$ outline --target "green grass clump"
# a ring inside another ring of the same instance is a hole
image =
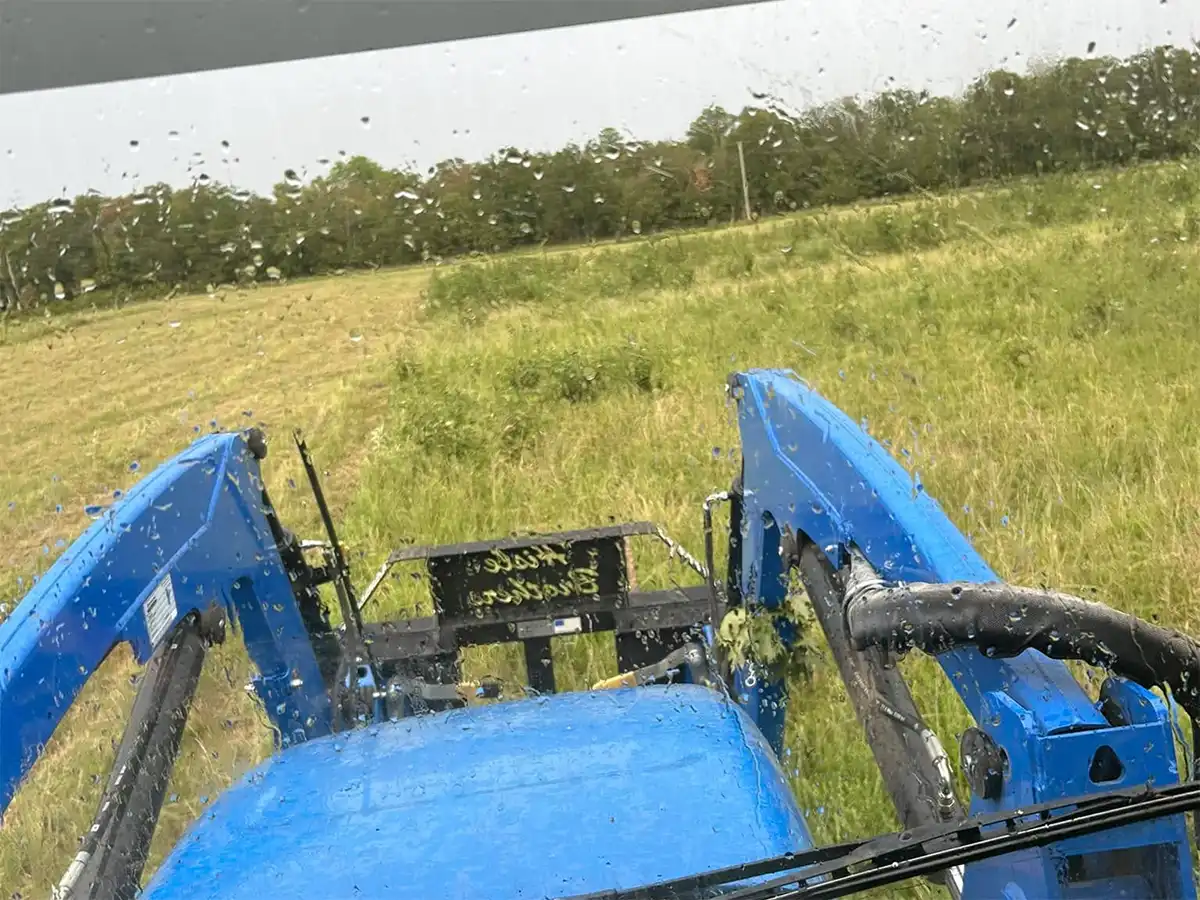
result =
[[[508,385],[516,396],[528,402],[546,403],[561,400],[571,403],[585,403],[624,389],[649,394],[663,387],[663,377],[652,354],[631,342],[596,348],[570,348],[536,352],[527,357],[513,361],[509,366]]]
[[[435,269],[426,290],[426,304],[431,311],[452,313],[467,318],[485,315],[489,311],[517,304],[543,303],[559,297],[563,282],[580,270],[580,259],[570,254],[547,254],[493,259],[473,259],[450,267],[446,270]]]

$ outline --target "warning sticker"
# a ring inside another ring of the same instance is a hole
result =
[[[555,634],[574,634],[582,631],[581,617],[568,617],[554,620],[553,626]]]
[[[523,640],[533,638],[550,637],[558,635],[582,633],[582,622],[581,617],[567,617],[556,619],[517,623],[517,632],[518,638]]]
[[[157,645],[173,624],[177,616],[177,607],[171,575],[169,571],[143,603],[143,609],[148,635],[152,645]]]

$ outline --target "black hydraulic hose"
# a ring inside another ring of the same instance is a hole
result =
[[[846,621],[853,645],[860,650],[875,646],[901,653],[914,648],[934,655],[963,646],[975,646],[988,656],[1011,657],[1031,648],[1058,660],[1072,659],[1104,667],[1147,688],[1165,685],[1193,720],[1200,720],[1200,644],[1186,636],[1100,604],[1062,593],[1002,584],[952,583],[871,587],[847,599]]]
[[[1080,661],[1105,668],[1148,689],[1165,685],[1192,720],[1192,779],[1200,781],[1200,643],[1186,636],[1093,601],[1058,592],[994,583],[913,584],[884,587],[875,582],[849,594],[845,610],[847,627],[856,650],[878,647],[900,653],[914,648],[933,655],[971,645],[990,657],[1013,657],[1030,648],[1054,659]],[[1200,846],[1200,813],[1193,822],[1196,840]]]

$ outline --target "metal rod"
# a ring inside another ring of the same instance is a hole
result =
[[[653,534],[667,546],[671,556],[678,556],[694,571],[702,577],[707,578],[710,570],[701,563],[680,544],[669,536],[662,528],[655,526]]]
[[[298,429],[293,435],[325,528],[329,538],[329,552],[334,566],[335,578],[342,583],[338,592],[346,627],[356,645],[361,640],[362,622],[358,607],[354,600],[354,593],[349,577],[349,568],[336,533],[332,518],[319,482],[318,474],[308,449]]]
[[[338,539],[331,515],[319,482],[317,470],[300,432],[296,430],[293,436],[329,539],[329,545],[325,551],[334,573],[334,587],[343,616],[346,638],[333,688],[334,728],[339,731],[346,723],[342,714],[342,700],[348,693],[352,698],[357,690],[356,679],[360,654],[375,675],[370,650],[362,638],[362,620],[359,606],[356,602],[347,562]],[[350,684],[343,684],[344,677]]]
[[[715,669],[719,672],[724,672],[724,655],[720,647],[719,630],[724,615],[726,603],[716,584],[714,573],[715,567],[715,553],[713,535],[713,519],[712,510],[714,503],[727,502],[730,498],[729,492],[723,491],[708,496],[703,502],[703,526],[706,564],[704,568],[704,575],[710,595],[711,610],[710,615],[713,634],[713,661]]]
[[[388,573],[395,564],[395,562],[389,558],[380,567],[376,574],[366,588],[358,602],[357,607],[360,613],[364,608],[381,585]]]

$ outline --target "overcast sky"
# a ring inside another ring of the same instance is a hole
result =
[[[1083,55],[1094,40],[1096,53],[1123,56],[1160,43],[1188,46],[1200,33],[1200,0],[785,0],[752,6],[231,70],[0,97],[0,208],[85,192],[125,193],[158,180],[186,186],[200,172],[221,181],[266,192],[288,167],[313,175],[341,153],[367,155],[389,166],[425,167],[448,156],[477,159],[508,143],[539,151],[593,136],[608,125],[645,139],[680,136],[700,108],[717,101],[734,111],[753,101],[752,92],[771,92],[796,109],[848,94],[880,91],[898,85],[953,94],[981,72],[999,66],[1022,71],[1031,58]]]

